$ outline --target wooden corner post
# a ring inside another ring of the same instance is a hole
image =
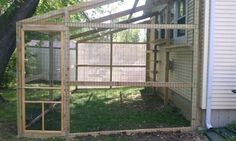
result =
[[[62,63],[64,71],[62,75],[63,75],[62,84],[63,82],[63,108],[64,106],[63,114],[64,112],[63,121],[63,125],[64,129],[65,137],[68,138],[70,133],[70,110],[69,106],[70,102],[70,89],[68,81],[70,80],[70,41],[69,32],[69,28],[68,28],[61,34],[63,34],[62,38],[63,42],[62,41],[63,47],[63,55],[64,55],[62,59],[63,63]],[[65,26],[69,21],[69,13],[66,9],[64,14]]]
[[[22,46],[24,41],[22,36],[23,32],[22,27],[20,23],[17,23],[16,26],[16,37],[17,55],[17,80],[18,84],[17,87],[17,129],[18,137],[22,137],[23,135],[23,130],[24,132],[23,125],[23,101],[22,97],[24,92],[23,88],[23,84],[24,86],[22,79],[23,81],[24,74],[23,69],[22,71],[24,59],[23,58],[24,54],[23,50],[24,46]]]
[[[165,82],[169,82],[169,53],[170,55],[169,51],[165,51],[164,65],[165,69]],[[167,0],[166,17],[166,23],[169,24],[171,23],[171,1],[169,0]],[[166,29],[165,31],[166,33],[165,35],[166,45],[169,47],[171,43],[171,34],[170,29]],[[169,102],[169,89],[167,86],[164,90],[164,105],[167,106]]]
[[[199,0],[195,0],[194,3],[195,8],[194,11],[194,36],[193,53],[193,69],[192,86],[192,115],[191,126],[194,128],[198,127],[200,124],[200,120],[199,113],[200,111],[198,103],[199,93],[200,92],[199,89],[199,67],[200,69],[199,64],[200,56],[199,51],[200,53],[199,44],[199,16],[200,16],[199,12],[200,12],[199,8],[200,3]]]

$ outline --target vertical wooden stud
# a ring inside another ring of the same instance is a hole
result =
[[[78,65],[77,67],[78,63],[78,42],[76,42],[76,54],[75,52],[76,56],[75,71],[75,81],[78,81]],[[79,89],[78,88],[78,86],[76,86],[75,90]]]
[[[21,73],[20,71],[21,75],[21,97],[22,101],[21,99],[22,103],[22,123],[23,133],[24,133],[26,129],[25,126],[26,125],[25,120],[25,113],[26,115],[25,110],[25,33],[22,29],[20,33],[21,33],[21,59],[20,57],[21,61]]]
[[[113,34],[110,34],[110,82],[112,82],[113,78],[112,79],[113,75],[113,66],[112,68],[113,62]],[[109,87],[112,88],[112,86]]]
[[[23,127],[22,123],[23,125],[22,118],[22,68],[21,64],[22,60],[22,49],[21,44],[22,40],[21,33],[22,32],[21,28],[21,24],[17,23],[16,26],[16,38],[17,54],[17,83],[18,81],[17,90],[17,127],[18,137],[22,137],[23,133]]]
[[[165,82],[169,82],[169,52],[166,52],[165,57]],[[169,88],[167,87],[165,88],[163,89],[165,89],[164,92],[164,105],[167,106],[169,102],[169,95],[168,91],[169,93]]]
[[[54,69],[54,52],[53,41],[53,37],[50,33],[49,38],[49,86],[52,87],[53,87],[53,81],[54,77],[53,79]],[[51,90],[49,91],[50,99],[51,100],[53,100],[53,90]]]
[[[157,80],[157,62],[158,64],[157,57],[158,59],[157,53],[158,55],[157,48],[158,48],[157,45],[154,45],[154,51],[153,49],[154,54],[153,63],[154,67],[153,68],[153,81],[156,82]],[[155,87],[155,89],[156,89],[156,88]]]
[[[41,110],[42,114],[42,131],[46,130],[45,129],[45,117],[44,108],[45,110],[44,105],[45,107],[44,102],[42,102],[41,104],[42,108],[41,106],[42,110],[41,108],[42,112]]]
[[[60,66],[61,74],[61,102],[62,100],[61,109],[62,109],[61,112],[61,130],[63,133],[64,134],[65,134],[65,130],[64,126],[65,126],[64,120],[65,114],[64,110],[65,108],[65,95],[64,88],[65,90],[64,72],[65,74],[64,67],[65,69],[64,64],[65,64],[64,57],[64,48],[65,50],[64,44],[65,46],[64,35],[66,33],[62,32],[61,33],[61,56],[60,60],[61,62]]]
[[[70,80],[70,43],[69,30],[68,27],[64,34],[64,55],[65,55],[63,59],[64,59],[65,63],[64,70],[65,68],[64,77],[64,110],[64,124],[65,134],[66,138],[69,138],[70,128],[70,106],[69,108],[70,102],[70,91],[69,84],[66,82]],[[69,14],[67,10],[65,10],[64,18],[65,22],[65,26],[69,21]]]

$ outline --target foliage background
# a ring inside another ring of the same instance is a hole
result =
[[[59,9],[63,7],[74,5],[78,3],[85,1],[83,0],[40,0],[38,6],[34,15],[39,15],[50,11]],[[11,58],[4,74],[2,79],[0,79],[0,88],[15,87],[16,83],[16,50],[11,57]],[[140,31],[138,30],[126,30],[121,32],[114,34],[113,39],[114,37],[114,41],[119,42],[137,42],[141,39],[139,37]],[[15,7],[11,5],[13,5],[14,0],[0,0],[0,16],[6,12],[6,11],[11,12],[10,8]],[[78,15],[73,15],[72,20],[79,21],[85,20],[87,18],[82,14],[76,14]],[[35,34],[32,33],[32,35],[26,37],[26,41],[30,41],[30,37],[45,39],[41,35]],[[99,13],[103,13],[110,12],[109,9],[107,12],[107,9],[98,8],[95,10]],[[8,13],[9,17],[9,19],[12,14]],[[118,20],[125,20],[124,17],[120,19]],[[93,19],[95,15],[90,15]],[[32,60],[36,60],[33,57]],[[20,1],[24,1],[22,0],[17,0]]]

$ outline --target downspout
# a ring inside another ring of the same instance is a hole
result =
[[[211,129],[212,127],[211,120],[212,104],[211,106],[212,98],[212,86],[213,74],[214,68],[213,70],[214,60],[214,43],[215,25],[215,0],[211,0],[210,3],[210,29],[209,46],[209,50],[208,55],[209,53],[208,60],[208,73],[207,88],[207,92],[206,109],[206,125],[207,129]]]

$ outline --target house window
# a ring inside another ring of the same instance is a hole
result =
[[[164,24],[165,22],[165,13],[163,12],[160,17],[160,24]],[[165,38],[165,29],[161,29],[160,32],[160,38],[163,39]]]
[[[178,16],[177,23],[180,24],[186,24],[186,0],[178,0]],[[177,36],[180,37],[185,35],[185,30],[178,30],[177,32]]]
[[[166,16],[165,18],[165,13],[166,12],[162,11],[159,16],[156,16],[156,23],[161,24],[165,24],[165,20]],[[155,32],[156,36],[156,39],[164,39],[165,37],[165,29],[158,29],[154,30],[157,32]]]
[[[186,13],[186,0],[178,0],[178,16],[179,18],[184,17],[185,17]]]

